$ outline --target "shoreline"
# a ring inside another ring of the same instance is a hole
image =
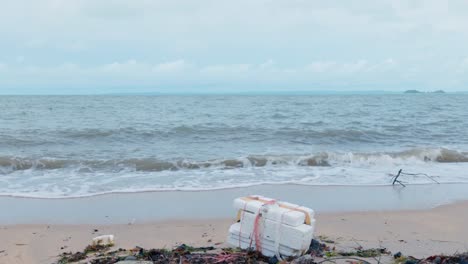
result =
[[[459,201],[468,200],[468,184],[435,184],[433,185],[410,185],[406,187],[396,186],[326,186],[286,185],[264,185],[241,188],[194,192],[176,191],[132,193],[120,193],[78,198],[52,199],[9,197],[0,197],[0,208],[8,208],[6,213],[0,215],[0,225],[29,224],[126,224],[132,222],[147,222],[174,219],[213,219],[228,218],[233,214],[232,204],[233,198],[254,194],[259,194],[281,200],[299,204],[312,208],[318,213],[413,210],[418,209],[429,209],[445,204],[449,204]]]
[[[331,188],[335,187],[342,188],[373,188],[396,187],[401,187],[401,185],[383,184],[357,185],[349,184],[322,184],[324,185],[316,184],[286,183],[263,183],[261,184],[256,184],[240,186],[206,189],[166,189],[148,190],[126,191],[113,191],[86,195],[70,196],[49,197],[31,196],[16,194],[0,194],[0,198],[36,199],[51,200],[83,199],[111,195],[127,195],[147,193],[164,193],[168,192],[181,193],[187,192],[188,193],[209,192],[235,190],[247,188],[263,187],[286,186],[312,187],[317,188]],[[447,182],[445,183],[438,183],[438,185],[468,185],[468,182]],[[415,183],[407,185],[411,186],[429,186],[436,185],[433,183]]]

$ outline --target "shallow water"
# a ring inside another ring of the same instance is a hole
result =
[[[271,183],[291,183],[315,185],[386,185],[391,183],[391,176],[401,168],[406,172],[431,174],[439,182],[468,182],[468,95],[446,94],[394,95],[226,96],[0,96],[0,195],[12,195],[32,197],[58,197],[85,196],[111,192],[132,192],[148,190],[192,190],[217,189]],[[424,176],[406,176],[405,181],[423,184],[433,182]]]

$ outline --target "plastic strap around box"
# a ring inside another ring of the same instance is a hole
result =
[[[312,224],[311,223],[311,218],[310,213],[305,210],[299,207],[300,206],[296,207],[292,206],[292,204],[283,204],[280,202],[278,202],[279,207],[291,210],[291,211],[295,211],[303,213],[305,217],[305,219],[304,223],[308,225]],[[241,199],[247,202],[247,203],[251,201],[258,201],[267,204],[268,204],[275,200],[268,199],[260,196],[245,196],[247,197],[243,197],[239,198]],[[239,221],[240,219],[241,218],[236,219]],[[239,217],[239,212],[238,215]]]

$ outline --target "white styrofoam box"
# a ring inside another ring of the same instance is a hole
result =
[[[255,238],[251,243],[251,239],[243,232],[239,237],[239,233],[229,233],[227,242],[232,245],[244,249],[251,247],[256,250]],[[275,255],[276,250],[274,241],[266,239],[261,240],[262,253],[266,256],[271,256]],[[300,250],[290,248],[286,245],[280,244],[279,247],[279,254],[291,256],[297,254]],[[263,252],[265,251],[270,251],[267,253]]]
[[[92,239],[92,244],[93,246],[100,245],[110,245],[114,244],[114,235],[100,235],[102,236],[98,236]]]
[[[227,242],[232,245],[236,245],[236,247],[240,247],[244,249],[245,249],[249,248],[250,244],[250,240],[242,237],[240,240],[234,236],[229,236]],[[276,249],[274,249],[271,242],[268,245],[266,241],[264,241],[264,245],[262,248],[261,253],[265,256],[271,257],[276,255]],[[296,250],[290,249],[281,245],[280,244],[279,253],[283,256],[297,256],[301,254],[301,252]],[[253,249],[255,249],[255,245],[252,245]]]
[[[304,211],[308,213],[311,219],[315,217],[315,213],[314,212],[311,208],[306,208],[308,207],[301,206],[287,202],[278,202],[282,205],[293,208],[300,209],[298,210]]]
[[[265,238],[273,240],[278,239],[282,244],[286,244],[290,247],[294,249],[299,249],[308,248],[310,244],[313,237],[314,230],[315,224],[315,219],[311,219],[311,225],[302,224],[295,227],[277,222],[269,219],[261,219],[260,230],[261,228],[261,235]],[[241,213],[241,219],[240,226],[242,233],[248,234],[252,234],[254,229],[256,215],[245,211]],[[277,228],[279,228],[279,233],[277,233]],[[276,238],[277,234],[280,235]]]
[[[255,239],[253,239],[251,244],[251,239],[249,234],[243,232],[239,232],[241,228],[239,222],[231,226],[227,242],[233,246],[240,247],[244,249],[251,247],[255,249],[256,245],[255,244]],[[278,249],[280,254],[284,256],[295,256],[300,255],[307,250],[309,246],[303,248],[297,249],[292,248],[287,244],[280,244]],[[267,238],[262,238],[261,240],[262,254],[266,256],[274,256],[276,251],[275,245],[275,241]]]
[[[230,233],[229,237],[228,235],[228,240],[232,242],[232,245],[234,245],[237,247],[241,246],[240,247],[244,249],[250,248],[251,246],[254,250],[256,246],[254,239],[251,243],[251,239],[241,235],[241,236],[234,234]],[[265,239],[260,240],[262,241],[261,245],[262,249],[266,249],[271,251],[274,252],[276,251],[275,246],[275,242],[271,240]],[[286,245],[280,243],[279,248],[282,254],[292,254],[295,252],[299,252],[300,250],[290,248]]]
[[[299,226],[305,222],[305,215],[302,211],[297,211],[286,208],[280,207],[278,205],[274,205],[264,206],[263,202],[255,200],[245,200],[241,198],[234,199],[234,208],[238,210],[243,210],[248,211],[254,213],[258,213],[260,209],[267,210],[267,212],[263,211],[262,212],[265,218],[275,221],[278,219],[282,219],[282,223],[293,226]],[[312,211],[311,209],[307,211]],[[312,216],[309,217],[312,218]]]
[[[277,201],[273,199],[257,195],[255,196],[242,197],[234,200],[234,206],[238,212],[238,218],[239,222],[232,225],[229,230],[228,243],[234,246],[239,246],[244,249],[251,246],[255,247],[255,236],[254,232],[257,231],[260,236],[261,253],[266,256],[274,256],[277,249],[282,256],[298,256],[304,253],[309,247],[312,240],[315,227],[314,211],[309,208],[286,202]]]

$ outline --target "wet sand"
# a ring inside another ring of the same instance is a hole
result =
[[[6,208],[0,215],[0,224],[125,224],[131,222],[139,222],[158,221],[167,219],[228,218],[233,215],[232,202],[234,198],[253,194],[257,194],[307,206],[319,213],[330,212],[347,212],[381,210],[398,210],[429,209],[440,205],[468,199],[468,184],[434,184],[430,185],[409,185],[405,188],[398,186],[314,186],[292,185],[266,185],[210,191],[177,191],[109,194],[83,198],[51,199],[21,198],[13,197],[0,197],[0,208]]]

